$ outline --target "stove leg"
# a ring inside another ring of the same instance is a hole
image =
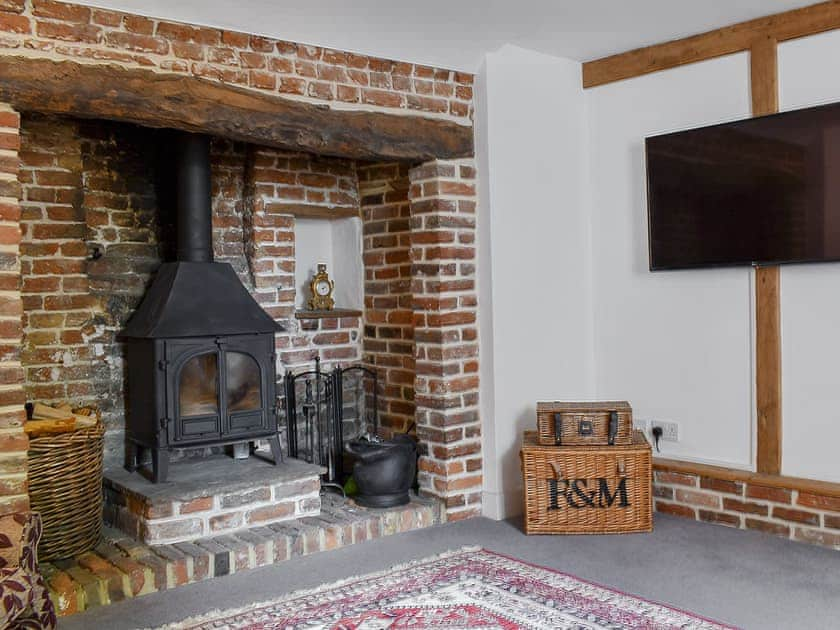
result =
[[[166,481],[168,473],[169,456],[168,451],[164,449],[155,448],[152,450],[153,478],[154,483],[162,483]]]
[[[274,435],[273,437],[269,438],[269,443],[275,466],[283,462],[283,455],[278,435]]]
[[[136,444],[130,441],[126,441],[125,446],[125,460],[124,465],[125,469],[132,473],[136,471],[138,467],[138,456],[139,458],[138,448]]]

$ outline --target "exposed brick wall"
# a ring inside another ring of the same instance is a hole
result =
[[[254,148],[250,156],[246,177],[247,183],[246,215],[249,263],[254,282],[255,296],[266,311],[287,328],[277,336],[278,368],[280,372],[309,365],[318,357],[327,364],[356,362],[361,359],[361,317],[352,317],[300,320],[294,317],[296,293],[295,280],[295,217],[292,213],[302,205],[327,211],[359,210],[359,197],[356,164],[352,161],[289,153],[267,148]]]
[[[371,109],[416,111],[428,116],[445,117],[471,124],[473,105],[472,74],[383,59],[206,27],[194,26],[49,0],[6,0],[0,4],[0,50],[100,62],[117,62],[121,65],[214,79],[267,93],[320,102],[335,102]]]
[[[654,477],[655,510],[659,512],[742,529],[756,530],[803,542],[840,549],[840,497],[822,495],[791,489],[765,486],[753,483],[661,470],[656,470]]]
[[[26,477],[27,469],[26,455],[28,440],[22,429],[25,416],[22,406],[25,397],[23,389],[24,376],[20,360],[20,350],[22,334],[22,303],[20,291],[20,266],[19,253],[21,234],[19,225],[20,211],[19,201],[20,187],[17,179],[20,119],[18,113],[5,105],[0,105],[0,515],[29,508]]]
[[[174,210],[168,200],[157,200],[155,164],[160,141],[153,131],[130,125],[27,114],[23,121],[20,178],[22,193],[22,277],[24,301],[23,363],[26,375],[26,392],[28,400],[65,401],[99,406],[109,428],[120,428],[123,423],[125,382],[123,347],[115,338],[141,300],[157,266],[174,253]],[[350,363],[361,360],[361,317],[339,317],[298,321],[294,316],[294,219],[287,204],[358,210],[358,190],[354,162],[258,149],[215,138],[211,145],[211,171],[215,258],[230,263],[267,311],[287,326],[288,332],[278,335],[281,370],[309,365],[317,355],[326,362]]]
[[[475,169],[471,160],[431,162],[412,169],[409,196],[411,213],[412,279],[416,356],[415,390],[417,430],[423,452],[420,462],[420,486],[423,491],[444,500],[449,520],[480,515],[482,478],[481,433],[478,405],[478,352],[475,227],[476,205]]]
[[[248,240],[244,221],[245,215],[246,165],[248,148],[245,144],[214,138],[211,144],[211,175],[213,219],[213,235],[214,259],[219,262],[226,262],[232,265],[243,282],[249,289],[253,289],[253,282],[247,262]]]
[[[114,339],[144,294],[147,283],[160,261],[153,170],[154,145],[146,131],[130,125],[90,123],[52,117],[26,116],[23,123],[20,179],[22,184],[22,286],[25,314],[23,361],[26,371],[26,389],[29,400],[60,401],[98,404],[107,423],[121,422],[123,410],[124,371],[122,346]]]
[[[411,242],[408,166],[399,164],[380,164],[359,167],[358,174],[364,225],[363,253],[365,266],[365,305],[364,362],[377,371],[379,379],[378,401],[380,424],[384,434],[406,432],[415,421],[414,388],[415,373],[413,303],[410,254]]]

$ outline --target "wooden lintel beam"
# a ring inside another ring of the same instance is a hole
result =
[[[712,31],[677,40],[633,50],[584,63],[582,71],[583,88],[588,88],[700,61],[749,50],[756,40],[771,39],[780,42],[840,28],[840,0],[833,0],[748,21]]]
[[[452,121],[391,113],[340,109],[258,92],[201,78],[159,73],[143,69],[130,69],[111,64],[91,64],[2,54],[0,58],[0,99],[21,111],[32,111],[129,122],[156,128],[170,128],[205,133],[265,146],[353,159],[413,161],[465,157],[473,155],[473,128]]]

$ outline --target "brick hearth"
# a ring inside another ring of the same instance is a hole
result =
[[[320,516],[297,519],[238,531],[230,534],[199,539],[191,543],[148,546],[115,530],[106,530],[105,540],[92,551],[74,558],[41,565],[60,615],[67,615],[128,599],[258,567],[283,562],[291,558],[334,549],[440,523],[444,517],[439,502],[414,497],[408,506],[384,510],[365,509],[334,495],[325,495]]]
[[[169,483],[155,485],[141,475],[130,473],[123,468],[121,460],[106,462],[104,475],[105,497],[105,523],[148,545],[189,541],[202,537],[222,535],[249,527],[309,516],[318,516],[321,509],[320,476],[324,471],[321,467],[289,458],[277,467],[257,455],[237,461],[222,453],[202,458],[201,462],[182,460],[170,466]]]

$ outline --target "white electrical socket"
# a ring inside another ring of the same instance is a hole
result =
[[[675,442],[679,441],[678,423],[669,421],[651,420],[650,425],[651,433],[655,427],[661,427],[663,432],[661,439],[662,441]]]

